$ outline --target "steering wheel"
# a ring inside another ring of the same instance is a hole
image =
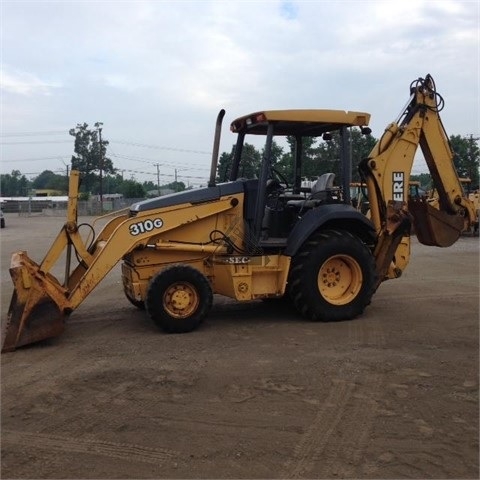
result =
[[[284,175],[278,170],[272,167],[271,169],[272,173],[274,173],[277,178],[272,180],[280,180],[280,184],[281,183],[285,184],[283,188],[287,189],[289,188],[289,184],[288,181]]]
[[[274,175],[267,180],[266,189],[266,205],[272,209],[276,210],[283,209],[283,203],[280,196],[284,193],[286,188],[288,188],[288,183],[285,177],[276,169],[272,168],[271,171]]]

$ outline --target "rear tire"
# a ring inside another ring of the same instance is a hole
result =
[[[168,333],[183,333],[191,331],[198,327],[208,313],[213,303],[213,293],[208,279],[196,269],[185,265],[175,265],[167,268],[153,277],[148,288],[146,300],[146,307],[148,313],[156,325]]]
[[[358,238],[346,231],[329,230],[317,234],[307,241],[293,259],[288,282],[288,289],[293,302],[297,310],[305,317],[314,321],[336,321],[352,319],[363,313],[364,309],[370,302],[376,288],[377,278],[374,258],[371,252],[363,242]]]

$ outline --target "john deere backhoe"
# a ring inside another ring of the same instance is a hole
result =
[[[15,286],[3,333],[2,351],[7,351],[60,334],[70,313],[74,311],[116,264],[121,260],[124,292],[133,305],[145,309],[153,321],[166,332],[187,332],[197,327],[209,312],[214,293],[242,301],[267,298],[284,298],[292,302],[302,316],[315,321],[330,321],[351,319],[362,314],[381,282],[400,276],[409,262],[411,221],[421,244],[448,247],[458,239],[466,221],[476,218],[473,206],[463,195],[461,185],[452,161],[452,152],[439,115],[443,102],[430,76],[412,81],[409,101],[396,120],[390,124],[368,157],[361,162],[360,172],[367,187],[370,210],[370,219],[352,206],[350,197],[351,167],[349,148],[349,130],[356,127],[368,135],[369,113],[329,110],[302,110],[262,111],[241,117],[231,123],[231,131],[238,136],[228,181],[216,183],[221,127],[224,111],[219,112],[215,133],[209,186],[139,202],[113,217],[88,245],[81,238],[77,222],[78,172],[71,172],[67,221],[44,258],[38,265],[22,251],[13,254],[10,271]],[[302,147],[304,137],[327,137],[334,132],[340,133],[342,175],[336,186],[333,174],[321,175],[310,189],[301,188],[305,157]],[[408,198],[408,185],[415,153],[420,146],[438,192],[439,206],[433,209],[423,198]],[[284,178],[272,166],[272,145],[274,137],[293,136],[296,141],[292,178]],[[255,178],[242,178],[242,148],[248,135],[265,136],[264,156]],[[50,273],[60,258],[65,259],[65,280],[59,280]]]

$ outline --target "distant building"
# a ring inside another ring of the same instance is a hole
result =
[[[32,196],[39,197],[61,196],[65,193],[59,190],[49,189],[35,189],[33,190],[32,191]]]
[[[175,190],[167,188],[160,188],[160,190],[156,189],[147,191],[147,197],[154,197],[167,195],[173,193],[175,193]]]
[[[123,199],[124,197],[124,195],[123,194],[115,193],[116,194],[104,193],[106,194],[102,194],[102,199],[105,200],[114,200]],[[100,201],[100,195],[93,195],[92,194],[91,199],[95,200]]]

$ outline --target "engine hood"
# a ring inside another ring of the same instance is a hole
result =
[[[133,204],[130,208],[130,215],[134,216],[138,213],[161,208],[188,203],[195,204],[214,201],[219,199],[224,196],[244,192],[243,181],[234,181],[226,183],[220,184],[213,187],[204,187],[170,194],[146,200]]]

